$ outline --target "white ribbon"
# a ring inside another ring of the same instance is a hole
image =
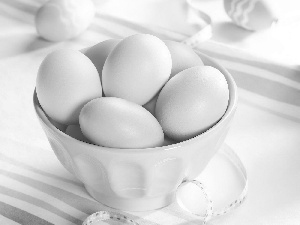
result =
[[[82,225],[94,225],[99,224],[100,221],[116,221],[120,223],[135,225],[139,225],[138,223],[131,219],[126,216],[122,215],[122,214],[105,211],[98,211],[100,212],[96,212],[87,217],[85,221],[84,221]]]
[[[187,14],[187,20],[189,23],[198,25],[202,28],[197,32],[183,41],[183,43],[184,43],[193,47],[195,47],[200,43],[205,41],[211,38],[212,36],[212,25],[211,27],[212,22],[211,17],[206,13],[198,8],[198,7],[194,2],[194,0],[186,0],[186,2],[189,6]]]
[[[178,190],[186,184],[189,183],[196,185],[201,191],[203,194],[207,202],[206,211],[204,215],[192,212],[192,210],[188,209],[184,203],[183,203],[178,195],[176,195],[178,205],[183,209],[196,216],[200,219],[202,219],[204,225],[208,221],[214,217],[223,215],[228,213],[239,206],[243,203],[246,197],[248,189],[248,179],[246,170],[242,162],[236,153],[230,148],[226,145],[225,145],[222,152],[221,153],[225,155],[230,162],[237,168],[242,176],[242,178],[244,182],[244,187],[242,191],[238,197],[235,200],[218,211],[214,211],[213,208],[213,202],[210,197],[204,186],[200,181],[196,180],[185,181],[178,187],[177,192],[178,194]]]

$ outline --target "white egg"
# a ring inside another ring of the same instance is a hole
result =
[[[172,68],[171,73],[169,79],[170,79],[177,74],[182,71],[188,68],[196,66],[204,66],[204,65],[200,57],[194,52],[192,48],[185,44],[174,41],[168,40],[164,41],[170,52],[172,60]],[[157,93],[152,99],[142,106],[150,112],[155,116],[155,109],[156,103],[159,93]]]
[[[94,64],[100,76],[100,80],[102,81],[102,72],[104,64],[109,54],[120,41],[119,39],[110,39],[99,43],[84,50],[83,51],[85,52],[83,52]]]
[[[39,35],[45,39],[51,41],[61,41],[76,37],[78,35],[84,31],[90,25],[95,14],[95,7],[92,0],[50,0],[40,7],[35,16],[35,21],[36,29]]]
[[[227,14],[232,20],[235,24],[248,30],[252,30],[253,31],[266,29],[271,27],[274,22],[278,20],[274,9],[270,3],[266,0],[224,0],[224,7]]]
[[[81,111],[79,119],[80,126],[83,133],[92,143],[102,146],[116,148],[147,148],[161,146],[164,140],[164,134],[160,125],[154,116],[141,106],[132,102],[123,99],[112,97],[101,97],[103,98],[98,98],[91,101],[86,104]]]
[[[171,72],[172,62],[170,53],[166,45],[158,38],[152,35],[146,34],[136,34],[123,39],[112,51],[107,58],[102,71],[102,80],[105,96],[117,97],[129,100],[138,104],[142,105],[146,103],[156,95],[169,78]]]
[[[45,57],[39,68],[36,81],[36,90],[38,99],[43,109],[49,117],[58,122],[64,124],[78,124],[80,110],[89,100],[102,96],[102,88],[98,72],[94,65],[90,60],[90,59],[80,52],[74,50],[66,49],[64,50],[58,50],[51,53]]]
[[[85,47],[85,48],[78,50],[82,53],[85,54],[86,52],[90,47]]]
[[[157,101],[155,115],[163,129],[164,133],[172,139],[179,141],[183,141],[191,138],[207,130],[220,120],[227,108],[229,96],[228,84],[223,74],[218,70],[209,66],[200,66],[187,69],[181,72],[169,80],[160,93]]]
[[[173,140],[167,136],[165,134],[164,139],[164,141],[162,145],[162,146],[166,146],[178,143],[174,140]]]
[[[172,62],[172,68],[170,78],[171,78],[177,74],[185,69],[196,66],[202,66],[204,65],[200,57],[195,53],[191,47],[185,44],[174,41],[169,40],[165,40],[164,42],[167,46],[171,54]]]
[[[159,95],[159,93],[157,93],[150,101],[143,105],[143,107],[147,110],[153,115],[155,116],[155,110],[157,99]]]
[[[65,132],[68,126],[69,125],[62,124],[57,122],[50,117],[48,115],[47,117],[50,122],[51,124],[52,122],[52,126],[53,125],[58,129],[64,132]]]

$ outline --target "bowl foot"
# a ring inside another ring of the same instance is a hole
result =
[[[94,199],[103,204],[109,207],[125,211],[148,211],[157,209],[165,207],[169,205],[174,202],[175,198],[175,192],[165,195],[156,197],[152,197],[130,198],[125,198],[118,196],[111,196],[103,195],[103,193],[98,192],[85,185],[85,187],[87,191]]]

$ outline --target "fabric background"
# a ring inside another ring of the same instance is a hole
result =
[[[102,6],[103,2],[98,1],[98,12],[91,27],[76,39],[59,43],[50,43],[38,37],[34,25],[34,14],[44,1],[40,0],[23,1],[19,0],[0,1],[0,224],[59,224],[63,225],[80,224],[90,214],[100,210],[112,210],[95,201],[89,196],[80,182],[63,168],[55,156],[38,122],[33,108],[32,99],[37,70],[44,57],[53,50],[63,48],[80,49],[110,38],[123,38],[134,33],[150,33],[160,38],[181,41],[193,32],[194,28],[179,31],[172,27],[149,24],[142,20],[133,22],[103,11],[103,9],[109,10],[112,5]],[[235,150],[245,164],[249,178],[249,192],[245,203],[235,211],[227,215],[212,220],[208,224],[253,225],[283,224],[292,225],[300,224],[300,140],[299,136],[300,126],[300,74],[299,67],[261,57],[217,41],[213,39],[196,47],[202,52],[216,59],[231,72],[238,86],[239,96],[239,103],[235,118],[225,143]],[[200,177],[210,192],[218,207],[234,198],[241,188],[238,174],[221,154],[217,154]],[[162,224],[201,224],[200,220],[180,210],[174,204],[162,209],[144,213],[122,212],[134,219],[142,225]],[[161,1],[178,10],[182,2],[172,4],[168,1]]]

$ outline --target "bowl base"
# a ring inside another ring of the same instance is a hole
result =
[[[156,197],[152,197],[132,198],[124,198],[116,196],[112,197],[112,196],[103,195],[102,193],[96,191],[85,185],[85,187],[87,191],[94,199],[103,204],[109,207],[125,211],[148,211],[157,209],[165,207],[169,205],[174,202],[175,198],[175,192],[170,193],[167,195],[160,196]]]

